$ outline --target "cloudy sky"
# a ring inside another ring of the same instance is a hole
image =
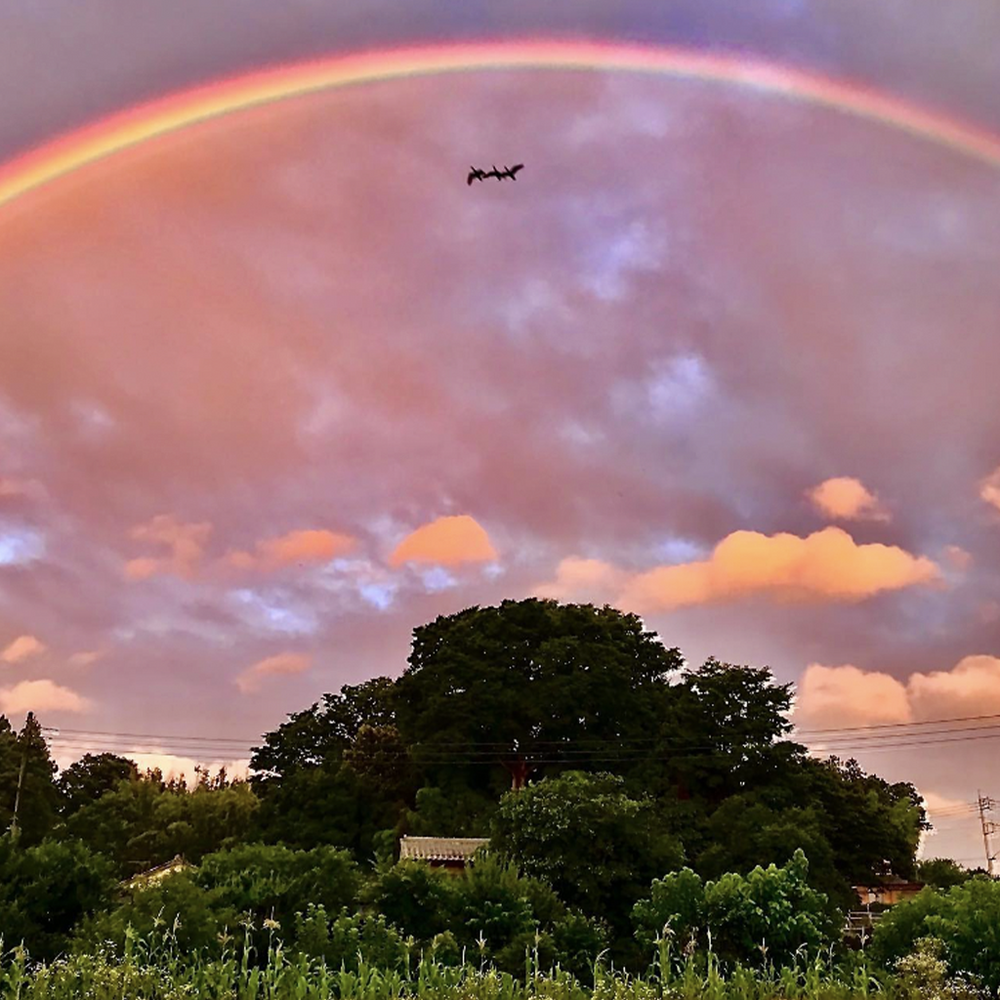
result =
[[[402,671],[413,626],[468,606],[534,594],[606,602],[636,612],[694,664],[708,657],[771,667],[780,680],[798,682],[797,721],[806,730],[853,728],[810,738],[894,779],[915,780],[940,820],[926,851],[982,863],[978,820],[960,806],[981,790],[999,795],[989,721],[920,725],[1000,712],[1000,427],[995,390],[1000,348],[1000,168],[886,123],[733,84],[600,70],[475,70],[321,91],[223,115],[105,157],[0,206],[0,708],[18,721],[29,708],[56,729],[60,761],[104,747],[210,761],[239,760],[260,734],[340,684]],[[135,104],[274,65],[399,46],[579,39],[712,53],[843,80],[1000,137],[1000,10],[992,0],[755,0],[615,0],[284,0],[89,0],[0,0],[0,156],[4,160]],[[465,184],[469,164],[526,163],[516,183]],[[876,745],[876,725],[898,725],[896,749]]]

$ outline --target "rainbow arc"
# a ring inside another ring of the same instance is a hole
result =
[[[715,82],[829,108],[901,130],[994,167],[1000,166],[1000,137],[984,129],[862,85],[764,61],[677,48],[583,41],[546,41],[532,40],[454,44],[387,50],[337,56],[258,71],[196,87],[124,110],[57,138],[0,167],[0,206],[85,165],[146,141],[210,119],[268,103],[334,88],[410,77],[478,70],[534,69],[622,71]]]

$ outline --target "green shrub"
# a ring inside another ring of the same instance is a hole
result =
[[[792,962],[799,951],[814,955],[833,942],[836,927],[829,915],[827,898],[807,885],[808,863],[802,850],[797,850],[790,862],[780,868],[772,864],[766,868],[758,867],[745,876],[733,872],[704,884],[697,874],[687,869],[653,882],[650,897],[637,903],[632,912],[637,939],[647,947],[660,939],[667,941],[674,956],[682,949],[711,950],[731,965],[737,962],[754,966]]]
[[[82,955],[110,943],[118,955],[123,954],[128,937],[135,935],[145,938],[154,938],[169,935],[174,947],[182,953],[207,952],[214,955],[219,949],[220,937],[227,928],[234,929],[239,921],[238,913],[222,904],[217,891],[205,889],[198,885],[185,873],[173,873],[155,884],[133,891],[130,897],[116,908],[85,919],[78,926],[74,941],[74,950]]]
[[[283,925],[292,926],[296,913],[305,911],[309,904],[321,905],[330,913],[338,913],[344,907],[353,908],[357,900],[360,884],[360,875],[356,863],[347,851],[331,847],[319,847],[308,850],[295,850],[279,845],[252,844],[205,856],[193,879],[201,887],[215,892],[220,904],[242,914],[249,914],[258,925],[265,919],[273,918]]]
[[[919,938],[936,937],[943,943],[944,957],[952,974],[964,972],[979,976],[992,991],[1000,988],[1000,883],[984,877],[976,877],[945,891],[926,888],[914,899],[897,904],[880,919],[873,934],[872,953],[886,968],[913,952]]]
[[[386,923],[385,917],[380,915],[367,917],[349,914],[346,909],[332,920],[322,905],[309,904],[305,913],[295,914],[294,932],[289,943],[294,949],[312,958],[320,958],[333,968],[357,971],[360,963],[383,969],[396,970],[403,968],[407,955],[407,947],[399,933]]]
[[[18,848],[10,836],[0,837],[0,932],[10,945],[23,943],[36,958],[52,958],[67,946],[75,925],[85,916],[98,910],[109,900],[114,884],[110,863],[81,844],[46,841],[34,847]]]

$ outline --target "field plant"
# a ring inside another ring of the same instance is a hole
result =
[[[526,949],[523,975],[515,976],[469,954],[456,965],[410,947],[394,967],[380,967],[359,957],[352,963],[331,964],[325,958],[287,952],[271,928],[263,927],[268,941],[265,954],[256,956],[254,927],[223,942],[221,953],[187,952],[180,947],[176,924],[142,936],[130,928],[121,947],[104,945],[89,953],[74,953],[46,962],[33,962],[22,947],[5,950],[0,958],[0,1000],[266,1000],[871,1000],[982,1000],[989,995],[968,979],[948,978],[938,942],[922,941],[917,952],[899,962],[895,976],[876,972],[862,953],[837,961],[832,954],[777,966],[767,962],[754,969],[737,963],[727,969],[711,950],[706,956],[674,951],[670,937],[660,938],[651,967],[640,976],[614,969],[601,955],[594,958],[588,987],[564,969],[543,966],[535,949]]]

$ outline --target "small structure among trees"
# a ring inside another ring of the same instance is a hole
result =
[[[159,883],[168,876],[180,872],[193,870],[195,866],[185,860],[183,856],[178,854],[171,860],[139,873],[123,883],[124,887],[131,890],[143,888]]]
[[[489,838],[461,838],[414,836],[402,836],[400,843],[400,860],[418,860],[427,862],[431,867],[440,868],[453,872],[461,872],[470,863],[476,851],[489,844]]]
[[[925,882],[908,880],[893,875],[885,877],[880,883],[871,885],[860,885],[852,887],[860,900],[862,906],[870,906],[874,904],[892,905],[902,901],[912,899],[922,891],[925,886]]]

